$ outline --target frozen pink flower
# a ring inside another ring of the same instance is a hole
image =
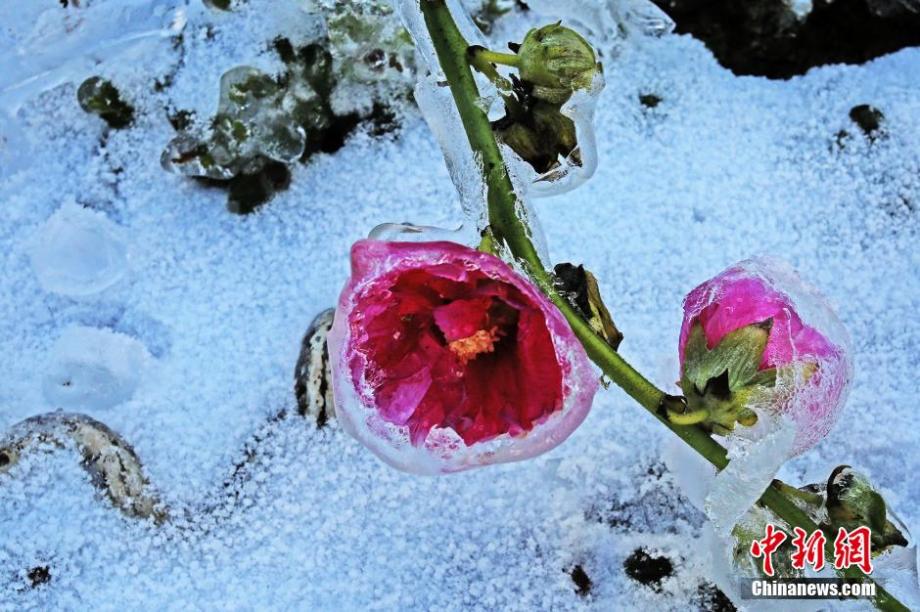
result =
[[[744,408],[789,416],[796,426],[794,453],[798,454],[820,441],[832,428],[843,405],[851,371],[846,332],[822,296],[802,282],[792,269],[775,260],[757,259],[739,263],[693,289],[684,300],[684,314],[679,343],[682,386],[692,408],[709,407],[711,414],[729,418],[715,418],[715,432],[726,433],[717,426],[732,429],[732,418],[745,425]],[[696,364],[687,363],[693,330],[698,324],[708,353],[695,352]],[[737,355],[739,351],[749,351],[754,360],[746,373]],[[722,373],[724,363],[742,374],[732,376]],[[744,339],[735,333],[743,329],[755,331]],[[720,374],[725,377],[721,384],[716,379]]]
[[[410,472],[431,473],[458,471],[485,464],[520,460],[545,452],[563,441],[586,417],[598,382],[583,350],[558,309],[530,283],[495,256],[449,242],[409,243],[363,240],[352,247],[352,274],[340,297],[329,342],[337,416],[343,427],[388,463]]]

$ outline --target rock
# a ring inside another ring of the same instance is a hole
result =
[[[774,78],[785,78],[804,73],[811,67],[837,63],[859,64],[906,47],[920,45],[920,14],[915,3],[890,0],[814,0],[810,2],[789,2],[785,0],[751,0],[744,2],[733,0],[653,0],[676,21],[676,32],[691,35],[703,41],[722,65],[739,75],[756,75]]]

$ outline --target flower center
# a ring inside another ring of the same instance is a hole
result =
[[[493,352],[495,348],[495,344],[503,334],[499,330],[498,326],[494,326],[489,330],[477,330],[473,335],[455,340],[449,343],[448,347],[460,360],[463,365],[474,359],[480,354]]]

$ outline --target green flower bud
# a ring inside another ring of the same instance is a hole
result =
[[[846,465],[841,465],[834,469],[827,482],[827,500],[826,505],[829,531],[835,533],[841,527],[850,530],[864,526],[871,528],[873,553],[879,553],[891,546],[907,546],[909,543],[896,524],[890,520],[886,503],[882,497],[872,486],[868,478]]]
[[[574,91],[588,89],[591,85],[600,67],[596,60],[594,51],[590,45],[583,37],[573,30],[557,23],[528,31],[517,53],[519,58],[518,67],[521,79],[533,86],[534,97],[557,104],[564,103]]]

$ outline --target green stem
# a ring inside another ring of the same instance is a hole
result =
[[[491,52],[480,46],[473,46],[468,48],[467,53],[468,60],[472,67],[485,76],[501,91],[509,91],[513,88],[510,81],[499,74],[495,67],[487,58]]]
[[[448,82],[471,148],[479,156],[487,189],[488,218],[492,234],[497,244],[505,244],[536,284],[562,312],[583,345],[589,358],[612,380],[656,418],[719,470],[728,466],[727,450],[698,425],[677,425],[667,418],[668,404],[673,398],[659,389],[635,369],[593,331],[567,300],[556,292],[552,277],[541,261],[531,239],[529,228],[521,216],[521,207],[487,116],[478,105],[479,93],[467,56],[468,44],[457,27],[444,0],[420,0],[420,6],[440,64]],[[801,527],[809,533],[819,528],[808,516],[771,484],[760,498],[760,502],[771,510],[791,527]],[[878,585],[874,603],[881,610],[908,610]],[[487,60],[496,63],[508,63],[513,56],[488,51]],[[857,567],[840,573],[849,578],[866,578]],[[829,554],[833,554],[833,543],[828,543]]]
[[[486,62],[490,63],[515,67],[519,64],[520,60],[518,55],[493,51],[481,47],[477,54],[480,59]]]
[[[820,507],[825,503],[825,498],[819,494],[801,490],[785,483],[779,480],[774,480],[772,484],[777,490],[787,497],[800,500],[805,503],[812,506]]]

